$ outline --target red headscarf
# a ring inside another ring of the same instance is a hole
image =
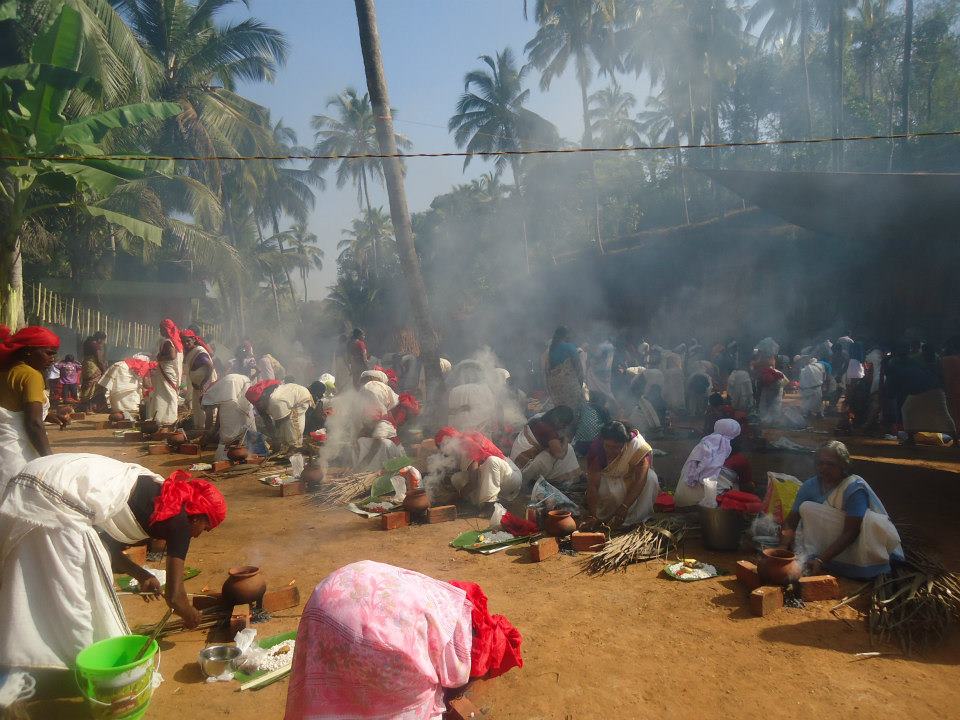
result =
[[[31,347],[47,347],[60,348],[60,339],[56,334],[46,328],[39,326],[31,326],[25,327],[15,333],[11,333],[9,327],[0,324],[0,366],[7,365],[13,354],[24,348]]]
[[[161,321],[160,325],[173,344],[178,353],[183,353],[183,345],[181,337],[181,332],[176,324],[171,319],[167,318]]]
[[[481,433],[476,431],[461,432],[452,427],[442,427],[435,437],[435,442],[438,448],[441,448],[442,442],[448,438],[458,439],[460,443],[460,450],[473,462],[482,463],[492,456],[504,459],[505,455],[494,443]]]
[[[180,331],[181,340],[183,338],[192,338],[212,356],[213,352],[209,346],[204,340],[203,338],[190,329]]]
[[[387,377],[387,384],[396,391],[398,385],[398,377],[396,373],[393,369],[385,368],[379,365],[375,365],[373,370],[383,372]]]
[[[192,477],[189,473],[183,470],[177,470],[164,481],[160,493],[155,500],[154,511],[149,520],[151,525],[176,516],[184,509],[188,515],[205,515],[208,519],[211,529],[222,523],[226,516],[227,508],[226,502],[220,491],[209,482]]]
[[[140,377],[143,378],[147,376],[151,370],[157,367],[157,363],[133,357],[124,359],[123,361],[130,369],[132,371]]]
[[[281,384],[281,382],[277,380],[263,380],[252,385],[245,393],[245,397],[251,404],[256,405],[259,401],[266,390],[270,388]]]

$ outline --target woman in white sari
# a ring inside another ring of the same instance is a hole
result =
[[[166,540],[168,551],[165,599],[188,627],[195,627],[201,618],[187,597],[182,581],[184,562],[191,539],[217,526],[226,517],[226,504],[218,489],[179,470],[165,480],[141,466],[90,454],[57,454],[30,461],[7,485],[0,501],[0,641],[0,667],[62,670],[72,668],[76,655],[91,643],[130,632],[113,586],[112,570],[130,575],[139,582],[142,593],[159,594],[162,583],[122,554],[123,547],[154,537]]]
[[[307,410],[316,406],[313,396],[307,388],[294,383],[281,383],[276,380],[266,380],[254,384],[245,392],[245,397],[268,423],[271,427],[270,435],[277,448],[285,451],[302,447]]]
[[[216,420],[210,412],[207,416],[210,420],[205,429],[208,435],[218,434],[219,438],[215,460],[220,461],[227,458],[227,447],[239,445],[244,442],[248,431],[255,431],[256,427],[252,406],[245,396],[252,383],[247,375],[236,373],[229,373],[212,384],[202,398],[203,406],[210,409],[216,408]]]
[[[390,460],[404,455],[403,447],[395,441],[398,431],[387,415],[399,404],[399,396],[388,384],[388,377],[383,371],[371,370],[361,373],[355,422],[356,442],[356,460],[354,464],[354,472],[378,471]]]
[[[674,497],[677,507],[689,507],[697,504],[703,499],[705,494],[703,480],[717,476],[731,453],[731,441],[738,437],[742,430],[740,425],[736,420],[725,418],[716,421],[713,433],[705,437],[693,448],[683,466]]]
[[[565,406],[557,406],[545,413],[532,417],[515,438],[509,457],[521,470],[524,483],[532,483],[541,477],[554,484],[563,484],[580,477],[580,465],[569,437],[574,429],[574,412]]]
[[[179,329],[171,319],[164,319],[160,324],[161,337],[157,357],[157,367],[151,371],[151,380],[154,390],[147,404],[146,419],[156,421],[162,426],[174,426],[178,420],[179,395],[182,378],[184,349]]]
[[[748,370],[738,369],[731,372],[727,380],[727,392],[731,406],[736,410],[749,413],[753,410],[755,404],[753,382]]]
[[[139,416],[144,378],[155,366],[146,355],[135,355],[110,366],[98,382],[104,389],[110,413],[121,412],[126,420],[132,420]]]
[[[638,524],[653,514],[654,501],[660,491],[658,477],[652,466],[652,448],[639,433],[628,429],[624,424],[614,421],[603,426],[599,437],[594,442],[588,454],[588,482],[585,499],[586,513],[581,526],[585,530],[602,523],[614,529]]]
[[[181,336],[186,354],[183,361],[183,372],[190,384],[192,416],[195,430],[205,426],[205,413],[202,402],[203,395],[216,380],[218,376],[213,364],[213,355],[209,348],[200,336],[190,330],[183,330]]]
[[[825,572],[856,579],[868,579],[889,572],[891,560],[904,559],[899,535],[877,495],[862,478],[852,473],[849,451],[840,441],[829,441],[818,450],[815,457],[816,474],[801,486],[781,533],[781,547],[787,549],[795,547],[798,553],[809,558],[805,572],[809,575],[819,575]]]

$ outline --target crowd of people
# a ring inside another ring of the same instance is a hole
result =
[[[956,434],[954,419],[960,410],[960,341],[950,341],[939,356],[928,346],[866,347],[846,336],[786,355],[774,339],[765,337],[744,357],[733,340],[707,348],[693,340],[673,348],[609,338],[579,344],[570,329],[558,327],[539,358],[539,370],[517,379],[487,352],[453,363],[441,359],[442,386],[426,398],[426,375],[414,338],[401,335],[394,351],[374,357],[360,328],[342,336],[329,372],[293,377],[276,357],[243,340],[229,359],[221,357],[195,326],[182,330],[169,318],[159,323],[156,349],[107,363],[106,335],[98,332],[85,341],[80,363],[67,354],[57,363],[60,339],[47,328],[0,329],[0,604],[9,609],[0,620],[0,665],[67,668],[78,651],[97,638],[128,631],[112,595],[110,569],[134,576],[145,590],[160,590],[155,578],[119,552],[124,546],[151,537],[168,541],[166,600],[190,628],[198,619],[179,581],[191,539],[217,527],[226,518],[226,502],[215,486],[180,471],[164,478],[141,466],[91,454],[53,453],[44,422],[65,423],[50,402],[105,409],[113,419],[185,430],[222,459],[236,446],[258,454],[304,454],[357,471],[379,471],[392,460],[406,456],[405,443],[432,449],[422,480],[434,501],[456,503],[462,510],[487,517],[499,503],[526,503],[544,484],[577,504],[580,529],[621,530],[650,518],[667,482],[654,468],[655,442],[693,433],[700,437],[677,476],[671,503],[682,510],[700,504],[707,490],[758,492],[747,453],[766,427],[804,427],[834,413],[839,434],[873,430],[901,434],[904,442],[916,442],[918,432]],[[813,572],[824,570],[861,578],[887,571],[902,553],[897,533],[876,493],[853,471],[847,447],[835,440],[816,452],[815,473],[802,487],[782,526],[783,547],[802,542]],[[329,592],[337,583],[360,587],[378,575],[400,584],[423,581],[375,563],[326,580],[307,607],[314,623],[355,621]],[[299,645],[290,702],[301,708],[329,700],[303,684],[314,660],[301,660]],[[448,638],[456,654],[443,654],[443,672],[462,680],[468,669],[455,634]],[[61,628],[52,618],[61,602],[84,608],[85,622]],[[452,622],[463,623],[462,593],[438,586]],[[421,688],[423,706],[437,707],[436,686]],[[49,608],[28,601],[39,594],[59,597]],[[53,592],[69,583],[76,596]],[[798,402],[783,403],[788,392],[798,393]]]

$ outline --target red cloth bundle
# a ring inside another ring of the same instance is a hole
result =
[[[731,510],[752,513],[758,513],[762,511],[762,499],[752,493],[741,491],[731,490],[719,496],[718,503],[719,507],[726,510]]]
[[[471,678],[495,678],[514,667],[523,667],[523,661],[520,648],[522,641],[521,633],[502,615],[490,615],[486,596],[480,587],[474,583],[453,580],[449,583],[465,591],[473,607],[472,613],[473,639],[471,654]]]
[[[536,523],[516,516],[508,511],[501,517],[500,524],[503,529],[516,537],[525,537],[537,533],[539,529]]]

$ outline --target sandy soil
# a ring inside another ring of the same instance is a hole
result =
[[[489,596],[491,611],[505,615],[522,631],[525,667],[471,688],[469,696],[491,718],[523,720],[581,718],[763,718],[805,715],[943,717],[960,705],[960,636],[922,658],[904,658],[891,646],[878,658],[858,661],[853,654],[871,650],[866,628],[852,608],[844,611],[847,623],[829,614],[830,603],[809,604],[804,610],[786,609],[764,619],[751,616],[743,593],[730,576],[686,585],[663,578],[660,563],[632,566],[625,572],[594,579],[580,573],[580,559],[564,555],[531,565],[519,548],[485,558],[455,551],[446,544],[462,530],[479,527],[475,520],[381,532],[370,522],[344,511],[321,513],[303,497],[280,498],[254,480],[238,478],[219,483],[231,506],[227,522],[193,543],[187,563],[203,571],[187,585],[191,592],[219,588],[230,565],[251,563],[262,567],[270,585],[279,587],[296,578],[305,602],[313,586],[332,570],[355,560],[372,559],[407,567],[441,579],[477,581]],[[952,569],[960,569],[960,550],[955,514],[960,498],[960,454],[948,448],[923,448],[909,453],[890,442],[852,441],[860,472],[875,488],[897,520],[907,522],[941,554]],[[195,661],[206,635],[192,631],[163,642],[162,672],[166,680],[156,694],[148,717],[158,720],[192,717],[264,720],[283,717],[286,680],[258,692],[239,694],[234,683],[205,684]],[[51,432],[57,451],[90,451],[140,463],[162,472],[187,463],[182,456],[148,457],[82,421],[63,433]],[[769,468],[804,478],[811,474],[810,457],[780,453],[754,453],[754,476],[762,479]],[[656,444],[671,454],[654,461],[660,477],[672,484],[694,439]],[[159,620],[164,606],[123,598],[131,624]],[[31,717],[84,717],[76,702],[34,704]],[[691,542],[684,553],[730,569],[741,555],[710,553]],[[299,608],[256,627],[263,636],[296,628]],[[790,438],[812,447],[826,437],[792,432]]]

